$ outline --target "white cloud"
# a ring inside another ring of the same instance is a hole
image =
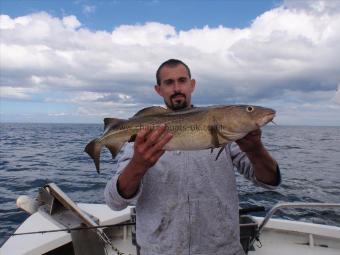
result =
[[[338,12],[340,8],[340,5],[338,1],[330,0],[332,1],[326,0],[303,0],[305,1],[297,0],[284,0],[283,4],[286,8],[291,9],[305,10],[309,12],[318,13],[326,13],[324,12],[331,13]]]
[[[103,99],[104,97],[109,95],[109,93],[105,93],[91,92],[81,92],[78,96],[72,99],[73,102],[77,102],[92,101],[96,101],[100,99]]]
[[[134,106],[136,105],[133,98],[129,95],[121,93],[103,93],[87,91],[81,92],[74,92],[66,94],[58,95],[54,95],[53,97],[49,97],[45,98],[45,102],[54,103],[63,103],[77,105],[88,105],[92,108],[94,105],[111,106],[113,102],[115,106],[120,105],[125,105]]]
[[[57,117],[63,116],[67,116],[71,114],[64,112],[56,112],[54,113],[48,113],[48,116]]]
[[[14,87],[4,86],[0,86],[0,96],[1,98],[18,99],[22,99],[26,100],[31,98],[34,93],[38,92],[38,90],[34,88],[30,88]]]
[[[2,73],[0,79],[1,85],[12,89],[11,93],[19,95],[22,88],[42,87],[49,92],[48,102],[68,102],[89,111],[88,104],[98,103],[94,112],[111,112],[110,105],[105,102],[120,103],[119,111],[128,112],[140,106],[163,103],[161,99],[154,94],[155,72],[159,64],[168,58],[178,58],[184,60],[191,67],[193,76],[197,81],[197,88],[194,96],[195,104],[243,103],[250,102],[267,104],[284,103],[278,107],[292,107],[313,101],[318,105],[335,105],[339,103],[339,93],[333,94],[340,81],[340,33],[340,1],[285,1],[283,5],[264,13],[256,18],[249,27],[242,29],[232,29],[224,26],[196,28],[178,31],[171,25],[154,22],[116,27],[113,31],[91,31],[85,28],[75,16],[67,16],[61,19],[44,12],[13,18],[2,14],[0,18],[0,62]],[[50,97],[55,90],[74,97],[58,98]],[[26,99],[28,94],[23,93],[21,98]]]
[[[150,22],[143,25],[122,25],[115,29],[112,33],[112,42],[115,44],[127,46],[128,45],[134,45],[145,46],[158,45],[162,46],[162,44],[171,44],[172,37],[176,37],[176,32],[175,28],[169,25],[162,24],[154,22]]]
[[[65,27],[71,29],[75,29],[80,27],[81,25],[81,24],[76,17],[72,15],[73,16],[68,16],[63,18],[62,21]]]
[[[332,101],[336,104],[340,105],[340,84],[339,84],[335,93],[332,99]]]
[[[11,19],[10,16],[6,15],[0,15],[0,29],[14,29],[15,27],[19,25],[24,26],[28,24],[31,20],[30,16],[19,17],[15,19]]]
[[[84,6],[83,7],[83,13],[86,14],[90,14],[95,12],[96,8],[95,6],[91,5],[86,5]]]

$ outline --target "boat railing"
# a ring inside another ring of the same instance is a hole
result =
[[[314,208],[312,209],[321,208],[340,208],[340,203],[323,203],[303,202],[286,202],[284,203],[279,203],[272,207],[271,209],[266,215],[259,227],[258,233],[258,237],[260,235],[264,227],[268,222],[270,219],[278,210],[286,208],[298,209],[299,208]]]

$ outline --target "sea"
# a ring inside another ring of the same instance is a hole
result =
[[[60,124],[0,123],[0,246],[29,215],[16,207],[16,198],[21,195],[27,195],[35,198],[40,187],[52,182],[56,184],[72,199],[77,202],[90,203],[104,203],[103,193],[106,183],[113,174],[113,163],[109,151],[103,150],[101,165],[101,173],[97,174],[92,160],[84,151],[84,147],[89,141],[102,133],[104,126],[97,124]],[[264,206],[267,211],[278,202],[315,202],[340,203],[340,127],[290,126],[273,126],[264,126],[262,134],[263,142],[274,158],[279,162],[282,178],[282,183],[278,188],[271,190],[256,186],[236,173],[241,207]],[[275,217],[329,225],[340,226],[340,209],[285,209],[279,211]],[[253,213],[258,216],[264,216],[266,212]]]

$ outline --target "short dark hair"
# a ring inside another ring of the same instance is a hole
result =
[[[185,67],[188,73],[189,78],[191,79],[191,73],[189,68],[183,61],[176,59],[169,59],[161,64],[157,70],[156,75],[157,84],[159,85],[161,84],[160,71],[164,66],[173,67],[175,67],[181,64],[182,65]]]

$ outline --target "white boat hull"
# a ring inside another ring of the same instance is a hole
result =
[[[255,251],[249,251],[249,255],[281,255],[304,254],[315,255],[313,254],[327,255],[340,254],[340,229],[339,227],[277,219],[271,219],[264,228],[260,237],[261,248],[258,247],[260,243],[254,242]],[[59,247],[66,245],[72,241],[70,233],[64,232],[11,236],[0,249],[0,255],[41,255]],[[113,211],[105,205],[101,204],[77,204],[81,209],[99,220],[99,225],[119,224],[129,221],[131,208],[120,211]],[[65,228],[66,227],[57,222],[48,214],[39,210],[24,221],[14,233],[22,233],[43,230],[52,230]],[[137,255],[136,248],[132,243],[131,230],[132,226],[126,226],[113,229],[112,237],[113,245],[125,254]],[[254,217],[259,223],[264,220],[260,217]],[[108,254],[117,254],[112,249]]]

